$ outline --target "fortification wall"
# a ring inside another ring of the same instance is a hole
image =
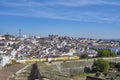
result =
[[[90,69],[94,61],[98,59],[85,59],[83,60],[74,61],[64,62],[59,64],[59,68],[56,64],[56,68],[61,72],[67,74],[76,74],[85,72],[85,71]],[[120,57],[116,57],[114,58],[103,58],[104,60],[108,60],[110,62],[116,62],[116,63],[120,62]]]

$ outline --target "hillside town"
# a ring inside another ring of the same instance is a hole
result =
[[[4,67],[7,63],[8,65],[12,59],[19,60],[27,60],[35,58],[39,59],[44,58],[56,57],[73,56],[81,56],[82,54],[86,54],[90,57],[96,57],[96,56],[98,52],[94,49],[109,49],[116,54],[119,55],[120,53],[119,41],[109,40],[96,39],[84,38],[75,38],[66,36],[50,35],[47,37],[34,36],[30,36],[22,35],[18,37],[13,37],[15,36],[8,34],[4,34],[6,35],[0,35],[0,65]]]

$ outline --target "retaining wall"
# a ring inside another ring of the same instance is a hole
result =
[[[65,62],[58,64],[54,65],[54,67],[55,67],[61,72],[67,74],[76,74],[85,72],[85,71],[90,69],[94,61],[97,60],[96,58],[94,59],[87,59],[75,61],[71,61]],[[114,58],[103,58],[104,60],[108,60],[110,62],[116,62],[116,63],[120,62],[120,57],[116,57]]]

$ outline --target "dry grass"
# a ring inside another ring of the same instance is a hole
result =
[[[94,76],[96,74],[88,73],[84,73],[82,74],[83,73],[75,75],[71,78],[73,78],[73,80],[86,80],[86,77],[89,76]]]
[[[7,80],[9,77],[10,76],[25,66],[27,65],[24,64],[15,64],[17,65],[12,65],[8,67],[1,70],[0,71],[0,80]]]

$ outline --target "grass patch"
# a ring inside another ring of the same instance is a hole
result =
[[[86,80],[87,75],[88,76],[92,76],[92,77],[96,74],[92,73],[80,73],[82,74],[77,74],[72,77],[73,79],[74,80]]]

